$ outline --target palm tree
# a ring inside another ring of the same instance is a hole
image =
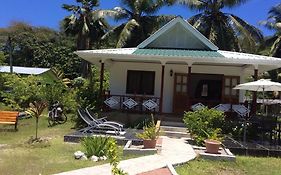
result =
[[[112,38],[112,36],[117,37],[117,42],[116,47],[133,47],[137,45],[145,39],[165,22],[170,20],[174,17],[165,15],[157,16],[155,15],[162,6],[173,4],[174,0],[136,0],[138,1],[132,0],[120,0],[121,4],[125,7],[115,7],[114,9],[117,13],[114,18],[118,21],[122,20],[122,21],[126,20],[127,21],[113,29],[108,32],[103,38]]]
[[[62,4],[62,8],[72,13],[71,15],[64,18],[62,25],[66,34],[73,35],[77,37],[77,50],[84,50],[91,49],[93,43],[98,45],[100,39],[105,33],[108,28],[108,25],[104,18],[107,16],[114,15],[116,12],[112,10],[104,10],[96,9],[99,5],[99,0],[76,0],[78,5],[74,5]],[[90,64],[86,61],[82,61],[82,75],[86,78],[89,74],[90,68]]]
[[[272,40],[274,41],[270,51],[270,55],[272,56],[281,57],[281,3],[280,3],[270,9],[268,13],[268,17],[266,21],[262,21],[261,24],[266,26],[266,27],[275,31],[275,33],[273,37],[269,39],[272,41]]]
[[[278,4],[270,9],[268,13],[268,17],[266,21],[261,21],[260,24],[261,24],[272,30],[276,31],[275,32],[274,36],[271,37],[267,39],[268,45],[271,45],[271,48],[269,52],[270,56],[279,57],[281,57],[281,3]],[[269,76],[269,78],[275,81],[281,82],[281,69],[277,69],[268,72]]]
[[[221,11],[224,7],[231,8],[235,7],[242,4],[248,0],[177,0],[182,4],[186,5],[188,7],[193,10],[196,10],[200,13],[193,16],[187,21],[196,28],[209,39],[221,49],[225,50],[240,51],[246,51],[244,46],[248,46],[245,48],[256,48],[257,44],[261,43],[263,39],[261,32],[255,27],[249,24],[245,21],[237,16],[229,13],[225,13]]]

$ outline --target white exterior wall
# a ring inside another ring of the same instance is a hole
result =
[[[113,62],[108,68],[110,75],[110,88],[111,94],[120,95],[125,95],[126,93],[127,70],[136,70],[151,71],[155,71],[155,91],[153,96],[160,97],[161,77],[161,64],[151,63],[144,63],[122,62]],[[164,76],[165,78],[164,83],[163,106],[163,113],[171,113],[173,106],[173,96],[174,80],[174,76],[170,77],[170,70],[173,70],[174,73],[187,73],[188,67],[187,65],[165,64],[165,72]],[[232,76],[240,76],[240,83],[244,82],[243,70],[239,67],[234,67],[212,66],[206,66],[192,65],[192,73],[218,74],[222,74]],[[240,102],[244,101],[243,100],[243,96],[244,92],[242,90],[239,97]]]

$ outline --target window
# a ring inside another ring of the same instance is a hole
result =
[[[154,88],[155,76],[155,72],[153,71],[138,71],[128,70],[127,73],[127,80],[126,93],[133,94],[141,94],[150,95],[154,95]]]
[[[232,89],[235,87],[235,86],[239,84],[239,81],[240,77],[234,76],[225,76],[224,79],[224,101],[227,102],[238,102],[239,100],[239,90]]]

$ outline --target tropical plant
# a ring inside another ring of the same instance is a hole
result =
[[[1,87],[0,95],[4,103],[10,107],[15,109],[16,110],[24,110],[28,107],[31,102],[40,100],[44,98],[43,86],[43,80],[41,77],[35,76],[29,75],[31,76],[22,76],[14,74],[3,74],[5,75],[1,75],[3,79],[2,78],[3,83],[0,87]]]
[[[269,39],[274,41],[271,48],[270,53],[271,56],[281,57],[281,3],[278,4],[270,9],[268,13],[268,17],[266,21],[261,21],[261,24],[265,26],[270,29],[274,30],[275,32],[274,36],[271,38]]]
[[[110,162],[111,167],[112,165],[112,169],[111,171],[113,175],[128,175],[128,173],[124,172],[122,169],[118,168],[118,164],[120,163],[120,154],[118,150],[117,141],[115,139],[111,138],[108,141],[108,147],[109,145],[107,152],[107,156]]]
[[[159,9],[166,5],[171,5],[175,0],[140,0],[136,1],[128,0],[119,0],[124,7],[115,7],[114,10],[116,11],[115,18],[118,21],[122,21],[126,20],[127,21],[111,30],[102,38],[117,38],[117,42],[116,47],[120,48],[121,47],[133,47],[137,45],[149,36],[165,22],[171,20],[174,16],[167,16],[163,15],[157,16],[155,15]]]
[[[204,109],[193,111],[185,112],[183,121],[187,127],[195,141],[197,145],[202,145],[205,139],[208,138],[219,138],[218,136],[221,132],[224,124],[225,118],[224,113],[220,111],[214,109],[202,108]]]
[[[71,35],[76,36],[77,46],[77,50],[86,50],[91,48],[93,43],[99,45],[99,41],[101,37],[105,34],[105,31],[110,27],[105,20],[105,16],[110,16],[117,13],[111,10],[104,10],[96,9],[99,5],[99,0],[76,0],[78,5],[72,5],[62,4],[62,8],[72,13],[71,15],[63,19],[62,25],[66,34],[70,34]],[[86,61],[82,61],[82,74],[85,78],[89,75],[90,71],[90,64]]]
[[[35,140],[38,140],[38,124],[39,118],[43,112],[44,110],[47,106],[47,102],[41,101],[34,101],[34,102],[29,104],[30,107],[26,112],[33,117],[37,118],[36,119],[36,129]]]
[[[187,21],[197,29],[211,41],[221,49],[225,50],[238,51],[245,51],[243,47],[244,45],[247,48],[257,48],[257,45],[263,41],[263,37],[260,31],[255,27],[249,24],[245,21],[234,14],[226,13],[220,11],[224,8],[233,8],[242,4],[248,0],[178,0],[180,3],[185,5],[191,9],[200,12],[192,17]]]
[[[81,142],[82,145],[85,150],[86,155],[88,158],[94,155],[98,157],[104,156],[108,153],[107,152],[109,146],[108,144],[110,137],[95,136],[93,137],[85,137]]]
[[[69,78],[65,78],[65,76],[63,72],[64,71],[62,71],[55,67],[53,67],[52,70],[53,74],[54,73],[58,80],[62,82],[66,87],[71,84],[71,82]]]
[[[153,114],[152,116],[151,114],[152,118],[151,122],[150,122],[146,125],[144,126],[143,131],[142,133],[137,133],[136,136],[137,137],[144,140],[153,140],[157,139],[157,138],[159,135],[159,130],[157,130],[154,120]]]

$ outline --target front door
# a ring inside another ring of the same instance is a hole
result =
[[[187,86],[188,74],[180,73],[175,73],[174,84],[174,91],[173,108],[173,112],[176,113],[183,113],[183,111],[186,111],[188,106],[188,101]]]

